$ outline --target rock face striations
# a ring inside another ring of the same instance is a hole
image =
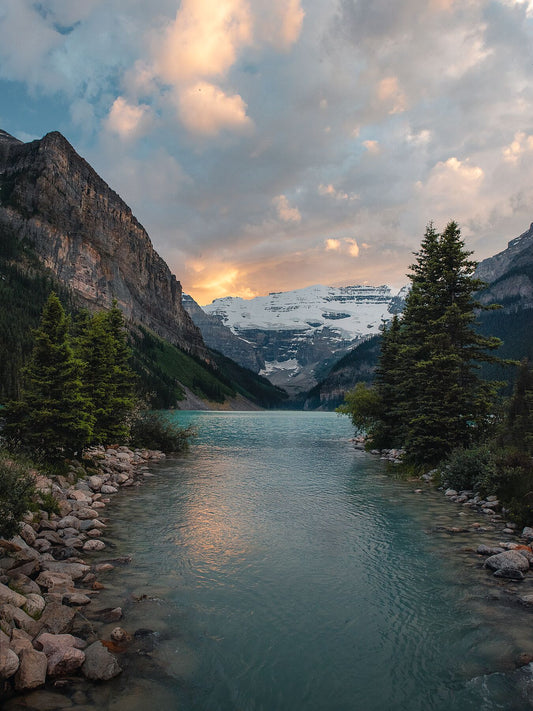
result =
[[[71,287],[79,301],[90,308],[108,308],[115,297],[128,320],[145,325],[165,339],[186,351],[205,359],[210,358],[200,333],[183,307],[181,286],[164,261],[155,251],[145,230],[124,202],[58,132],[49,133],[40,140],[24,144],[0,130],[0,233],[11,233],[29,242],[42,262],[55,273],[60,281]]]

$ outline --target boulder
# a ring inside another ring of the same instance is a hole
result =
[[[9,646],[19,657],[23,649],[33,649],[32,636],[26,632],[22,630],[17,629],[13,629],[11,635],[11,639],[9,643]]]
[[[36,635],[41,631],[45,632],[49,632],[53,634],[60,634],[70,631],[76,612],[73,608],[61,604],[55,601],[51,601],[47,605],[39,621],[33,621],[33,626],[30,632]]]
[[[108,680],[118,675],[122,671],[115,657],[104,647],[100,641],[96,641],[87,648],[85,652],[85,660],[82,666],[82,671],[85,677],[91,680]]]
[[[47,666],[48,662],[45,654],[33,649],[23,649],[20,656],[20,665],[18,670],[15,675],[15,689],[22,690],[35,688],[44,684],[46,679]]]
[[[495,546],[488,546],[484,544],[480,544],[476,550],[476,554],[477,553],[481,555],[492,556],[505,552],[503,548]]]
[[[101,487],[101,493],[106,494],[114,494],[118,492],[118,489],[114,486],[107,484],[106,484]]]
[[[57,524],[57,529],[64,529],[71,528],[76,531],[80,529],[80,520],[77,516],[69,515],[59,520]]]
[[[491,556],[486,560],[484,566],[494,571],[505,570],[517,570],[523,572],[529,571],[529,561],[517,551],[510,550]]]
[[[61,561],[49,561],[41,563],[44,570],[68,575],[74,581],[81,579],[90,571],[90,566],[81,563]]]
[[[83,550],[87,552],[99,551],[105,549],[105,544],[102,540],[92,539],[87,541],[83,545]]]
[[[35,619],[40,617],[45,607],[45,600],[40,594],[31,593],[26,597],[26,602],[22,609],[30,616]]]
[[[25,612],[19,608],[9,604],[3,604],[0,608],[0,622],[4,623],[2,626],[4,630],[7,625],[9,631],[15,627],[31,633],[32,625],[34,624],[34,620]]]
[[[33,546],[36,538],[36,534],[32,526],[26,523],[21,526],[20,535],[23,539],[29,546]]]
[[[47,633],[42,633],[36,641],[36,646],[42,649],[47,658],[48,662],[47,670],[50,676],[57,676],[70,674],[80,668],[85,659],[84,653],[78,648],[80,640],[69,634],[61,634],[55,635]]]
[[[60,588],[67,590],[73,590],[74,586],[74,582],[71,576],[65,573],[49,571],[41,572],[36,581],[41,587],[49,589]]]
[[[16,607],[22,607],[26,602],[26,597],[16,592],[0,582],[0,604],[6,603],[12,605]]]
[[[522,537],[527,539],[528,540],[533,540],[533,528],[531,527],[527,527],[527,526],[523,528],[522,533]]]
[[[0,680],[5,680],[10,678],[17,672],[20,663],[17,654],[4,642],[0,642]]]
[[[523,572],[519,570],[511,568],[506,568],[502,569],[499,569],[494,572],[494,577],[496,577],[516,581],[520,581],[524,580],[525,576]]]
[[[81,520],[93,519],[98,517],[97,511],[92,508],[84,507],[79,509],[76,513],[77,513],[77,517]]]

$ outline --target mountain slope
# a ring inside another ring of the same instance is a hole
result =
[[[216,300],[203,308],[207,314],[218,319],[236,335],[253,344],[264,360],[265,366],[261,372],[272,382],[286,389],[295,398],[315,384],[327,371],[330,366],[357,344],[377,333],[382,322],[388,320],[402,301],[388,286],[371,287],[367,286],[329,287],[319,285],[293,291],[274,293],[248,300],[230,297]]]
[[[141,323],[178,347],[208,360],[208,353],[199,331],[181,305],[181,286],[160,256],[156,253],[146,232],[123,201],[75,151],[65,138],[58,132],[49,133],[40,140],[24,144],[2,131],[0,135],[0,225],[30,243],[43,264],[52,270],[60,282],[70,286],[80,301],[92,308],[107,308],[116,297],[127,319]]]

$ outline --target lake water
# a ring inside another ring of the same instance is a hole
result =
[[[87,706],[118,711],[185,709],[192,711],[457,711],[502,709],[517,711],[533,708],[530,666],[514,671],[518,654],[533,652],[533,616],[513,600],[518,585],[493,579],[469,547],[498,540],[500,533],[452,535],[448,526],[468,526],[477,516],[445,501],[442,493],[426,488],[421,494],[413,493],[419,483],[398,482],[386,474],[383,462],[352,447],[350,422],[332,413],[274,412],[244,413],[176,413],[181,424],[194,423],[199,433],[188,454],[164,463],[140,490],[121,492],[110,506],[112,555],[132,554],[134,562],[100,578],[107,586],[99,602],[125,608],[123,626],[131,632],[141,628],[154,631],[138,634],[133,653],[123,658],[124,674],[111,683],[85,691]],[[533,592],[530,581],[524,582],[520,591]],[[106,625],[101,631],[104,636],[115,625]]]

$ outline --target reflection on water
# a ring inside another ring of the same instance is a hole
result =
[[[450,525],[467,529],[476,516],[444,501],[439,492],[413,493],[415,486],[385,477],[382,462],[352,449],[349,422],[330,413],[179,413],[183,425],[194,420],[200,434],[189,455],[166,463],[141,490],[121,493],[112,505],[110,534],[117,554],[132,553],[133,565],[108,573],[101,606],[121,604],[125,611],[124,625],[129,631],[152,630],[124,660],[125,673],[111,684],[84,690],[86,706],[116,711],[159,708],[198,711],[273,710],[456,711],[504,709],[515,711],[530,709],[531,669],[514,670],[518,654],[533,652],[529,612],[513,603],[515,584],[495,581],[480,568],[481,563],[471,551],[479,542],[497,540],[499,534],[448,533]],[[527,592],[533,583],[526,581],[521,590]],[[113,625],[101,629],[105,637]]]

